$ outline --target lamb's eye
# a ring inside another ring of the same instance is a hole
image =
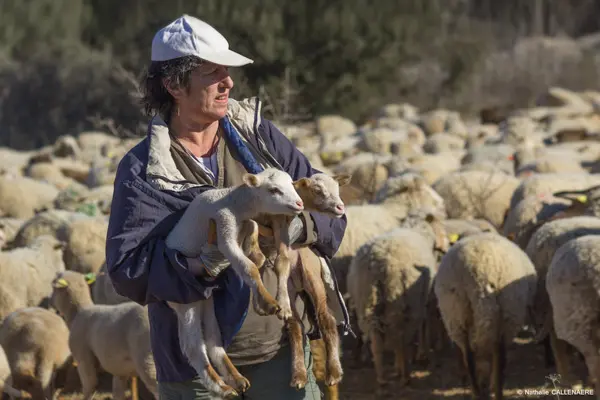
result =
[[[277,188],[273,187],[275,188],[270,188],[269,191],[271,194],[276,194],[274,195],[281,194],[282,194],[281,190]]]

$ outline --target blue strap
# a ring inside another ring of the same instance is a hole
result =
[[[250,299],[250,288],[245,283],[240,276],[238,276],[232,268],[227,268],[219,277],[222,289],[214,292],[214,304],[216,317],[220,328],[224,348],[227,348],[235,335],[240,329],[246,317]],[[258,173],[264,170],[262,167],[255,159],[229,120],[227,116],[220,120],[220,122],[229,150],[235,152],[246,170],[251,173]]]

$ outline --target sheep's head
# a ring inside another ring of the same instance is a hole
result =
[[[571,205],[556,214],[552,219],[563,218],[584,215],[600,216],[600,184],[583,190],[563,191],[553,193],[553,196],[560,198],[566,199],[571,201]]]
[[[341,218],[345,212],[345,207],[344,203],[340,197],[340,187],[349,184],[352,176],[348,174],[341,174],[332,176],[322,173],[317,173],[308,178],[302,178],[294,183],[297,192],[303,200],[306,209],[313,210],[327,215],[334,218]]]
[[[243,176],[243,184],[253,190],[256,203],[259,209],[254,211],[272,214],[296,215],[304,210],[303,202],[294,187],[292,178],[286,172],[273,168],[268,168],[257,174],[252,174],[248,173]]]
[[[446,212],[445,203],[443,199],[431,186],[427,184],[424,178],[418,174],[412,173],[406,173],[388,179],[376,195],[375,203],[386,204],[395,204],[399,203],[403,204],[410,210],[429,207],[436,210],[436,214],[446,217]]]
[[[50,304],[69,322],[73,318],[79,307],[86,306],[92,304],[91,293],[89,286],[95,282],[96,276],[94,273],[83,274],[73,271],[68,270],[57,273],[52,282],[53,289],[50,300]]]
[[[432,238],[433,244],[433,249],[443,253],[447,252],[450,246],[449,238],[443,222],[445,215],[440,215],[435,208],[428,207],[412,210],[401,223],[401,227],[414,229],[422,233],[426,236]]]

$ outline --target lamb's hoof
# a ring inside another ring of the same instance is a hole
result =
[[[244,376],[240,375],[239,377],[235,378],[236,385],[239,392],[244,393],[250,388],[250,383]]]
[[[259,298],[254,304],[254,308],[257,314],[263,316],[268,316],[277,314],[281,309],[278,303],[274,300],[270,301]]]
[[[325,382],[327,386],[333,386],[338,384],[341,382],[343,374],[341,370],[341,368],[336,368],[334,367],[327,371],[327,374]]]
[[[292,312],[290,307],[288,306],[286,307],[282,307],[277,313],[278,318],[284,321],[288,321],[287,320],[292,318]]]
[[[225,385],[221,385],[221,392],[222,390],[221,396],[226,399],[232,399],[239,396],[236,390],[229,386],[230,385],[223,384]]]
[[[289,385],[297,390],[302,390],[306,385],[308,381],[307,372],[305,371],[298,371],[300,372],[295,372],[292,377],[292,379]]]

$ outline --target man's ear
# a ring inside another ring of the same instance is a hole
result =
[[[162,83],[165,89],[175,98],[179,98],[183,96],[184,94],[184,88],[175,86],[174,83],[167,78],[162,78]]]
[[[350,183],[352,175],[350,174],[341,174],[333,176],[333,179],[337,181],[339,186],[344,186]]]
[[[254,187],[258,187],[260,183],[260,178],[256,175],[248,173],[245,173],[243,177],[243,181],[247,186]]]
[[[294,182],[293,183],[294,188],[297,189],[304,189],[308,187],[310,183],[310,179],[304,177]]]

